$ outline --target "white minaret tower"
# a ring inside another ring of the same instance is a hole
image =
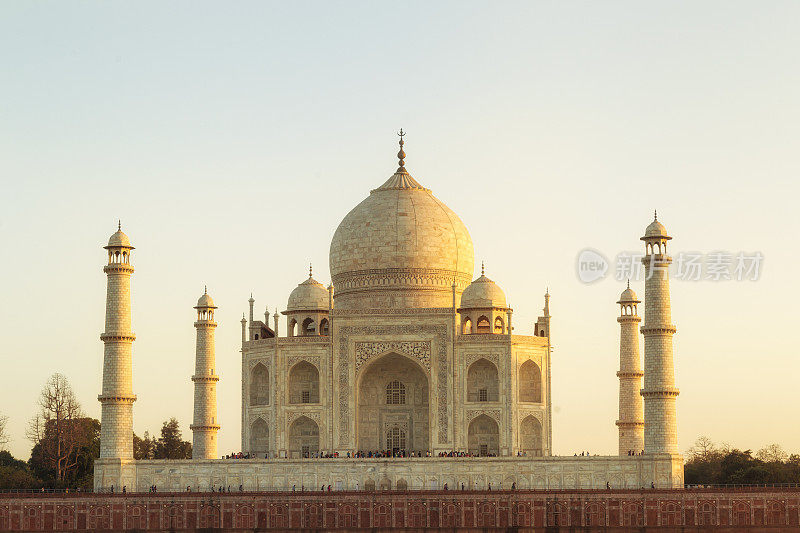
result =
[[[194,383],[194,411],[193,422],[190,428],[193,433],[193,440],[192,459],[218,459],[217,433],[219,429],[217,414],[216,387],[219,378],[215,370],[215,343],[214,336],[217,325],[214,321],[214,311],[216,307],[213,300],[205,290],[194,308],[197,312],[197,320],[194,324],[197,331],[196,336],[196,358],[195,373],[191,378]]]
[[[644,400],[644,445],[645,453],[652,454],[663,453],[678,454],[677,435],[676,400],[679,392],[674,383],[674,371],[672,337],[676,330],[671,320],[671,311],[668,268],[672,260],[667,254],[667,241],[671,240],[662,224],[657,222],[657,213],[652,223],[647,226],[645,235],[640,239],[645,242],[646,254],[642,261],[646,270],[645,293],[645,312],[644,325],[641,329],[644,339],[644,386],[641,392]]]
[[[101,404],[101,434],[100,457],[133,460],[132,406],[137,397],[132,393],[132,342],[136,339],[131,330],[130,278],[134,270],[130,263],[130,256],[133,249],[127,236],[122,232],[120,223],[117,231],[110,237],[108,245],[104,247],[108,252],[108,263],[103,269],[107,276],[107,291],[105,325],[105,331],[101,336],[104,346],[102,393],[97,397]]]
[[[616,319],[620,324],[620,369],[617,373],[620,382],[619,389],[619,418],[616,422],[619,432],[619,455],[626,456],[632,453],[640,453],[644,448],[644,425],[643,400],[640,393],[642,385],[642,374],[639,346],[638,325],[641,320],[638,314],[637,307],[640,302],[628,283],[627,289],[623,291],[618,302],[620,306],[620,316]]]

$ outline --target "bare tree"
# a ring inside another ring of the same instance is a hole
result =
[[[40,395],[39,402],[40,411],[30,420],[27,436],[35,445],[40,445],[42,455],[47,464],[55,470],[56,480],[63,481],[66,473],[77,465],[78,456],[75,452],[85,444],[86,436],[77,420],[83,417],[82,410],[66,377],[59,373],[55,373],[47,381]]]
[[[8,421],[8,417],[0,414],[0,450],[4,449],[6,444],[11,440],[7,432],[6,426]]]
[[[759,459],[765,462],[782,462],[787,461],[788,455],[779,444],[771,444],[757,451],[756,456]]]
[[[718,450],[716,446],[711,439],[705,436],[700,436],[695,442],[693,446],[689,448],[687,455],[691,458],[705,459]]]

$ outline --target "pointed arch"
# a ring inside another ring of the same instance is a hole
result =
[[[503,317],[498,316],[495,318],[494,325],[494,333],[497,334],[503,334],[505,330],[504,322],[502,318]]]
[[[480,358],[469,366],[467,374],[467,401],[474,402],[496,402],[499,398],[499,380],[497,367],[491,362],[484,358]]]
[[[289,400],[289,404],[319,403],[319,373],[316,366],[306,361],[300,361],[290,369],[288,382]]]
[[[469,317],[465,317],[462,322],[462,333],[463,335],[467,335],[472,333],[472,322],[470,318]]]
[[[541,424],[537,418],[532,415],[528,415],[520,424],[520,451],[529,456],[543,456],[542,433],[542,429]]]
[[[538,365],[533,360],[528,360],[520,366],[519,371],[518,378],[519,401],[523,402],[542,403],[542,380],[541,371]]]
[[[307,458],[312,457],[319,452],[319,447],[320,431],[317,423],[306,416],[301,416],[290,425],[289,432],[289,449],[290,457],[295,458]]]
[[[483,315],[478,318],[477,323],[476,332],[480,334],[483,333],[490,333],[492,332],[491,328],[491,324],[489,320],[486,316]]]
[[[490,417],[484,414],[477,417],[471,421],[468,427],[468,447],[470,454],[478,456],[495,456],[499,455],[499,427],[496,421]]]
[[[270,401],[269,388],[269,372],[265,364],[258,362],[252,369],[250,373],[250,405],[254,406],[269,405]]]
[[[250,453],[259,456],[266,456],[269,450],[269,427],[266,421],[263,418],[259,417],[252,423],[250,430]]]

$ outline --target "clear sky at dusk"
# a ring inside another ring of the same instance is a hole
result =
[[[120,219],[133,244],[134,410],[135,432],[158,432],[162,422],[175,415],[190,440],[195,304],[206,283],[218,306],[217,356],[221,454],[240,450],[241,401],[240,322],[252,291],[258,312],[284,310],[288,296],[313,262],[316,279],[328,284],[328,244],[341,218],[396,169],[397,129],[406,129],[406,168],[460,216],[473,236],[476,263],[507,292],[517,334],[530,334],[549,285],[553,318],[553,451],[616,454],[619,336],[617,300],[625,285],[610,272],[606,279],[587,285],[576,276],[576,256],[588,246],[609,258],[644,249],[639,240],[655,209],[673,238],[671,252],[763,254],[758,281],[672,281],[680,449],[685,450],[700,435],[753,450],[773,442],[800,454],[797,328],[800,143],[800,5],[796,2],[132,2],[4,2],[0,7],[0,279],[3,285],[0,309],[1,413],[8,416],[13,454],[27,460],[31,450],[24,431],[46,378],[57,370],[69,378],[87,414],[99,419],[105,289],[105,244]],[[643,281],[631,285],[643,297]]]

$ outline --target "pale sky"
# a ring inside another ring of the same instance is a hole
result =
[[[195,304],[206,283],[219,306],[217,344],[220,454],[240,450],[240,319],[252,290],[258,311],[284,309],[288,295],[313,262],[317,279],[327,284],[329,240],[342,217],[396,169],[396,130],[405,128],[408,171],[462,218],[474,240],[476,265],[485,259],[487,275],[500,284],[513,307],[516,333],[530,335],[547,285],[552,293],[554,452],[616,453],[619,344],[616,301],[625,284],[610,277],[588,286],[577,279],[576,256],[588,246],[611,258],[624,251],[638,252],[654,208],[673,237],[671,252],[760,252],[764,257],[758,281],[672,281],[680,449],[685,450],[700,435],[753,450],[773,442],[800,453],[797,328],[798,198],[800,95],[800,4],[793,2],[218,2],[16,2],[0,4],[0,280],[0,354],[3,364],[0,412],[8,416],[13,454],[27,460],[31,446],[23,434],[41,388],[50,373],[65,373],[89,416],[99,418],[105,288],[105,243],[120,219],[135,248],[133,285],[135,432],[158,432],[162,422],[175,415],[190,440]],[[643,282],[632,283],[642,297]]]

